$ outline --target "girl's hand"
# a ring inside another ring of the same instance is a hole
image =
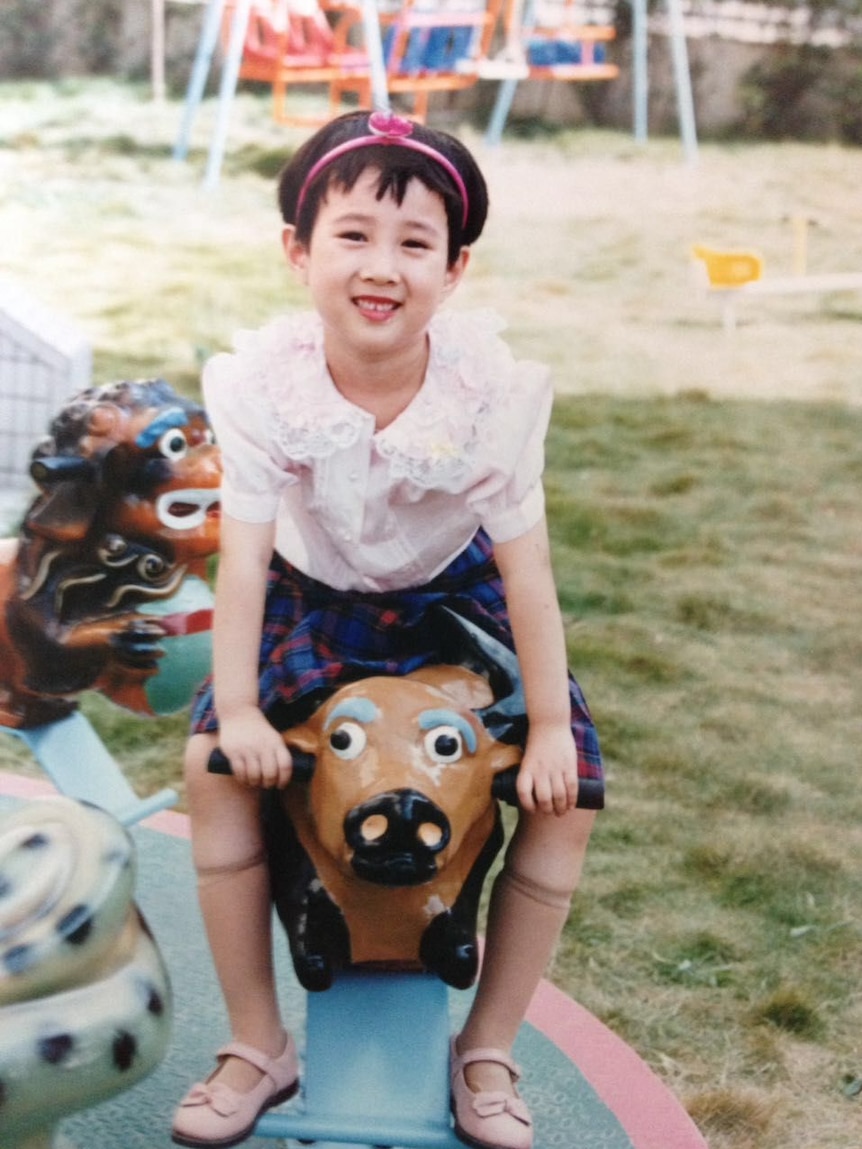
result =
[[[569,724],[556,724],[552,726],[531,726],[524,755],[517,778],[517,789],[520,805],[525,811],[561,815],[576,807],[579,788],[577,762],[577,749]]]
[[[268,788],[284,788],[291,779],[292,765],[290,754],[281,736],[272,726],[256,706],[247,706],[231,714],[227,720],[221,719],[219,738],[220,748],[230,761],[233,775],[237,781],[251,787]]]

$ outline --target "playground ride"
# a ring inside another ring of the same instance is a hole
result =
[[[615,36],[611,27],[575,26],[569,16],[561,23],[552,17],[546,25],[536,18],[533,0],[522,10],[517,3],[509,5],[503,27],[499,27],[504,0],[448,0],[427,4],[422,0],[404,0],[388,11],[373,0],[358,0],[356,5],[319,4],[316,0],[208,0],[185,100],[184,111],[173,153],[175,160],[187,159],[194,120],[202,99],[220,36],[223,59],[217,110],[204,181],[208,188],[218,184],[227,139],[230,109],[239,79],[253,79],[273,84],[273,114],[278,122],[298,122],[284,104],[289,86],[322,82],[329,87],[329,115],[338,113],[344,93],[353,93],[361,108],[389,111],[391,93],[412,95],[414,119],[425,120],[431,92],[464,90],[482,80],[500,83],[487,141],[498,144],[518,82],[524,79],[602,81],[616,77],[618,69],[605,58],[606,45]],[[645,134],[646,56],[646,0],[634,0],[638,50],[636,61],[636,125],[639,138]],[[685,75],[686,109],[690,107],[687,59],[681,42],[674,55]],[[492,51],[497,36],[508,44],[524,40],[514,53]],[[546,0],[547,4],[568,9],[572,0]],[[686,120],[694,137],[692,112]],[[540,54],[530,63],[529,51]]]
[[[447,985],[464,990],[474,983],[478,970],[477,909],[485,876],[504,840],[497,797],[515,803],[514,778],[522,749],[506,739],[522,734],[525,709],[515,656],[473,625],[446,610],[439,611],[439,628],[450,664],[429,667],[400,678],[372,677],[341,687],[303,723],[283,732],[294,759],[294,779],[283,793],[264,793],[268,856],[275,905],[288,938],[296,977],[309,995],[303,1094],[299,1101],[260,1118],[254,1132],[265,1137],[440,1149],[463,1149],[450,1124],[448,1075],[450,1028]],[[225,757],[216,751],[209,766],[217,774],[230,771]]]
[[[88,1149],[167,1146],[167,1114],[176,1102],[176,1065],[146,1101],[158,1061],[173,1056],[166,1039],[174,1007],[186,1011],[177,1042],[211,1041],[215,987],[176,875],[191,862],[161,844],[150,850],[148,866],[165,868],[148,887],[161,929],[173,925],[173,969],[183,986],[174,1006],[163,962],[131,898],[137,875],[127,826],[164,807],[172,793],[139,800],[77,706],[78,691],[94,688],[143,717],[161,713],[146,689],[165,668],[180,679],[172,704],[189,697],[202,666],[194,647],[173,664],[160,648],[184,630],[164,619],[209,609],[177,606],[184,580],[203,578],[199,566],[216,545],[219,465],[203,413],[159,382],[101,387],[81,394],[54,420],[51,437],[34,452],[33,467],[40,489],[17,539],[4,546],[4,728],[26,739],[64,797],[11,807],[0,797],[0,1140],[11,1149],[59,1149],[53,1126],[65,1115],[143,1082],[100,1141],[97,1114],[84,1118]],[[447,610],[438,619],[446,664],[399,679],[369,679],[344,687],[284,738],[294,753],[296,777],[284,793],[266,795],[268,848],[276,900],[301,986],[313,990],[307,997],[302,1094],[285,1109],[259,1118],[255,1135],[317,1142],[318,1149],[349,1145],[460,1149],[449,1109],[450,986],[468,987],[478,972],[477,909],[483,880],[502,841],[498,800],[514,801],[513,779],[524,735],[525,710],[514,655]],[[567,1145],[575,1134],[587,1149],[706,1149],[683,1109],[624,1044],[582,1010],[553,1047],[569,1068],[543,1113],[556,1112]],[[592,1070],[609,1102],[600,1101],[560,1050],[578,1033],[581,1063],[602,1051]],[[155,601],[174,605],[158,622],[143,611]],[[569,1089],[592,1114],[584,1127]],[[583,784],[583,805],[595,804],[588,784]],[[559,1028],[563,995],[552,1008]],[[625,1129],[609,1105],[625,1111]]]
[[[0,816],[0,1143],[6,1149],[52,1149],[58,1121],[70,1113],[96,1104],[138,1083],[160,1063],[167,1047],[173,1015],[168,973],[153,938],[132,899],[136,880],[134,846],[128,834],[109,813],[59,797],[26,803]]]
[[[430,93],[465,90],[480,80],[516,79],[590,81],[614,79],[620,70],[606,59],[606,46],[616,36],[612,26],[583,25],[571,0],[546,0],[538,12],[532,4],[523,26],[521,5],[509,0],[503,13],[503,0],[455,0],[444,5],[429,5],[421,0],[404,0],[395,7],[382,5],[379,15],[382,54],[387,92],[412,97],[411,117],[423,123],[427,117]],[[283,124],[321,123],[326,117],[302,117],[287,111],[288,87],[321,83],[329,88],[329,118],[344,110],[344,94],[354,93],[354,106],[373,108],[371,56],[364,43],[361,7],[313,1],[299,5],[293,0],[254,0],[250,7],[237,78],[272,84],[274,119]],[[222,15],[221,38],[224,53],[229,52],[236,5],[229,2]],[[496,34],[503,34],[508,49],[501,55],[491,55]]]
[[[109,384],[76,394],[52,421],[48,437],[35,448],[30,469],[39,489],[25,516],[18,537],[0,543],[0,727],[24,740],[61,791],[111,808],[123,820],[134,821],[175,801],[169,790],[140,803],[115,765],[109,794],[97,764],[108,754],[77,706],[80,693],[95,689],[126,710],[145,716],[170,713],[187,705],[209,668],[212,596],[206,578],[206,560],[217,551],[221,464],[203,408],[177,395],[163,380]]]
[[[862,273],[806,274],[805,263],[804,230],[809,221],[794,219],[795,245],[794,274],[786,277],[764,277],[764,260],[758,252],[750,250],[717,249],[703,244],[695,244],[691,250],[694,279],[699,289],[721,302],[723,327],[728,334],[737,328],[737,308],[740,302],[759,297],[805,294],[828,294],[850,292],[862,292]]]
[[[360,93],[367,94],[368,85],[368,54],[363,48],[354,46],[356,24],[361,24],[361,10],[348,5],[311,2],[301,6],[281,0],[258,0],[250,8],[238,75],[238,79],[266,83],[272,85],[274,121],[288,125],[316,125],[340,112],[343,91],[353,87],[354,77]],[[288,88],[309,85],[328,85],[330,99],[328,117],[296,115],[289,112],[287,106]],[[221,40],[224,53],[229,52],[231,32],[236,15],[236,5],[228,2],[222,14]]]

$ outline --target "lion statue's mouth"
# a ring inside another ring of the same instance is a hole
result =
[[[156,512],[159,522],[165,527],[172,530],[192,530],[203,526],[209,514],[217,511],[220,503],[220,497],[217,489],[205,488],[187,488],[168,491],[160,496],[156,502]]]

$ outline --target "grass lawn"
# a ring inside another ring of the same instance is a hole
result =
[[[585,132],[511,139],[490,153],[475,126],[462,131],[484,160],[492,191],[492,218],[455,305],[495,307],[507,318],[516,351],[551,362],[560,391],[549,443],[547,487],[556,566],[573,667],[591,702],[609,767],[609,804],[597,827],[582,888],[551,973],[554,980],[626,1038],[682,1098],[714,1149],[859,1149],[862,1114],[862,918],[862,801],[858,785],[862,731],[862,300],[858,295],[750,301],[733,336],[722,332],[718,308],[690,286],[687,249],[696,241],[760,248],[770,275],[791,272],[794,216],[807,218],[809,271],[862,271],[862,152],[833,147],[704,145],[697,167],[686,166],[677,140],[658,140],[641,149],[625,136]],[[203,110],[189,165],[170,161],[179,105],[154,106],[136,89],[90,83],[0,86],[0,217],[4,272],[77,321],[94,343],[96,381],[158,373],[194,393],[201,359],[228,344],[232,333],[304,300],[281,262],[271,176],[300,136],[271,124],[266,97],[244,96],[234,110],[230,150],[220,187],[206,194],[199,184],[213,108]],[[83,704],[140,791],[177,783],[185,715],[146,724],[90,696]],[[0,741],[0,768],[31,770],[13,739]]]

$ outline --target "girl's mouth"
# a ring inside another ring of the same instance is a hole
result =
[[[375,321],[385,320],[397,310],[400,304],[390,299],[363,296],[354,298],[354,304],[365,317]]]

